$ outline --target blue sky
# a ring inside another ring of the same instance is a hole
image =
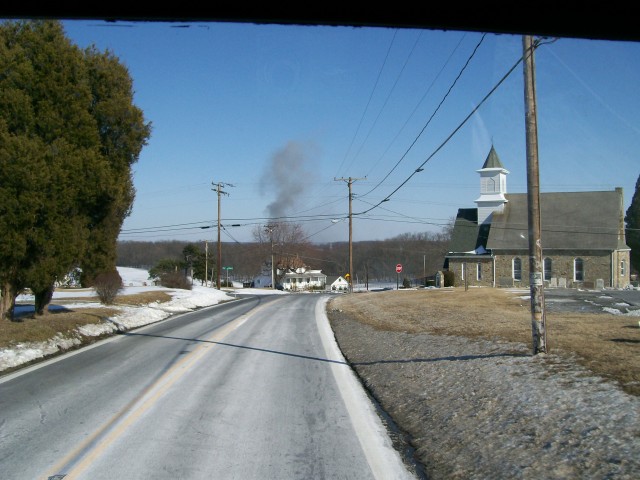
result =
[[[222,181],[221,214],[224,241],[253,241],[253,230],[280,216],[301,224],[313,243],[348,240],[348,187],[343,178],[353,177],[353,240],[386,239],[402,233],[439,232],[461,207],[472,207],[479,194],[478,172],[493,144],[508,174],[508,192],[526,192],[526,173],[523,76],[521,63],[461,128],[461,123],[522,56],[522,36],[467,32],[381,28],[266,25],[195,22],[191,23],[117,22],[86,20],[63,22],[68,36],[77,46],[111,50],[127,66],[134,82],[135,100],[153,126],[152,136],[133,169],[137,195],[131,216],[125,222],[120,240],[217,240],[217,195],[211,185]],[[640,43],[558,38],[540,47],[535,54],[541,191],[571,191],[624,189],[626,210],[631,200],[640,170],[640,93]],[[371,209],[388,196],[388,202]],[[420,165],[424,170],[411,176]]]

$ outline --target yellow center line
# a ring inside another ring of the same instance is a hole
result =
[[[84,441],[68,455],[54,466],[49,474],[45,478],[60,474],[64,468],[71,468],[65,475],[65,480],[69,480],[77,478],[111,445],[133,424],[156,403],[171,387],[177,381],[190,371],[191,367],[201,359],[215,342],[221,342],[225,337],[245,323],[248,318],[263,309],[267,305],[261,305],[222,327],[201,343],[187,356],[178,361],[153,384],[146,389],[130,411],[128,406],[124,408],[86,440]],[[93,447],[90,446],[108,430],[111,431]],[[114,424],[118,424],[116,428],[109,430]]]

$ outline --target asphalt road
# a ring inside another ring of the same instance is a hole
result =
[[[3,378],[0,382],[0,477],[4,480],[45,479],[283,479],[384,479],[413,478],[404,467],[372,405],[339,352],[325,316],[322,295],[259,296],[190,313],[115,338]]]
[[[558,288],[556,289],[544,289],[545,304],[547,311],[556,311],[560,312],[565,311],[591,313],[613,313],[626,314],[631,311],[640,309],[640,290],[583,290]]]

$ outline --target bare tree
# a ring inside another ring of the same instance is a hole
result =
[[[306,266],[306,262],[302,260],[312,249],[312,245],[307,239],[306,233],[301,225],[292,223],[282,222],[273,222],[269,224],[255,227],[253,233],[254,238],[265,258],[273,258],[273,264],[281,274],[288,269],[294,270],[301,267]],[[271,263],[271,259],[267,262]]]

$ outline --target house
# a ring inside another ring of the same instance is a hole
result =
[[[312,270],[305,267],[301,267],[294,270],[288,270],[284,275],[282,279],[282,285],[284,289],[290,291],[313,290],[324,290],[325,288],[327,276],[321,273],[321,270]]]
[[[346,291],[349,289],[349,285],[348,281],[341,276],[326,276],[326,290],[336,292],[342,291]]]
[[[629,285],[630,250],[625,241],[623,192],[620,187],[612,191],[564,192],[540,193],[541,240],[543,259],[543,277],[545,287],[602,288],[624,288]],[[476,201],[476,208],[458,209],[448,253],[445,258],[444,269],[454,272],[456,285],[492,286],[496,287],[529,286],[528,203],[527,194],[507,194],[507,176],[510,172],[504,168],[493,146],[483,166],[477,171],[480,176],[480,195]]]
[[[261,268],[261,273],[253,278],[250,285],[256,288],[272,288],[272,280],[271,263],[264,262]]]

